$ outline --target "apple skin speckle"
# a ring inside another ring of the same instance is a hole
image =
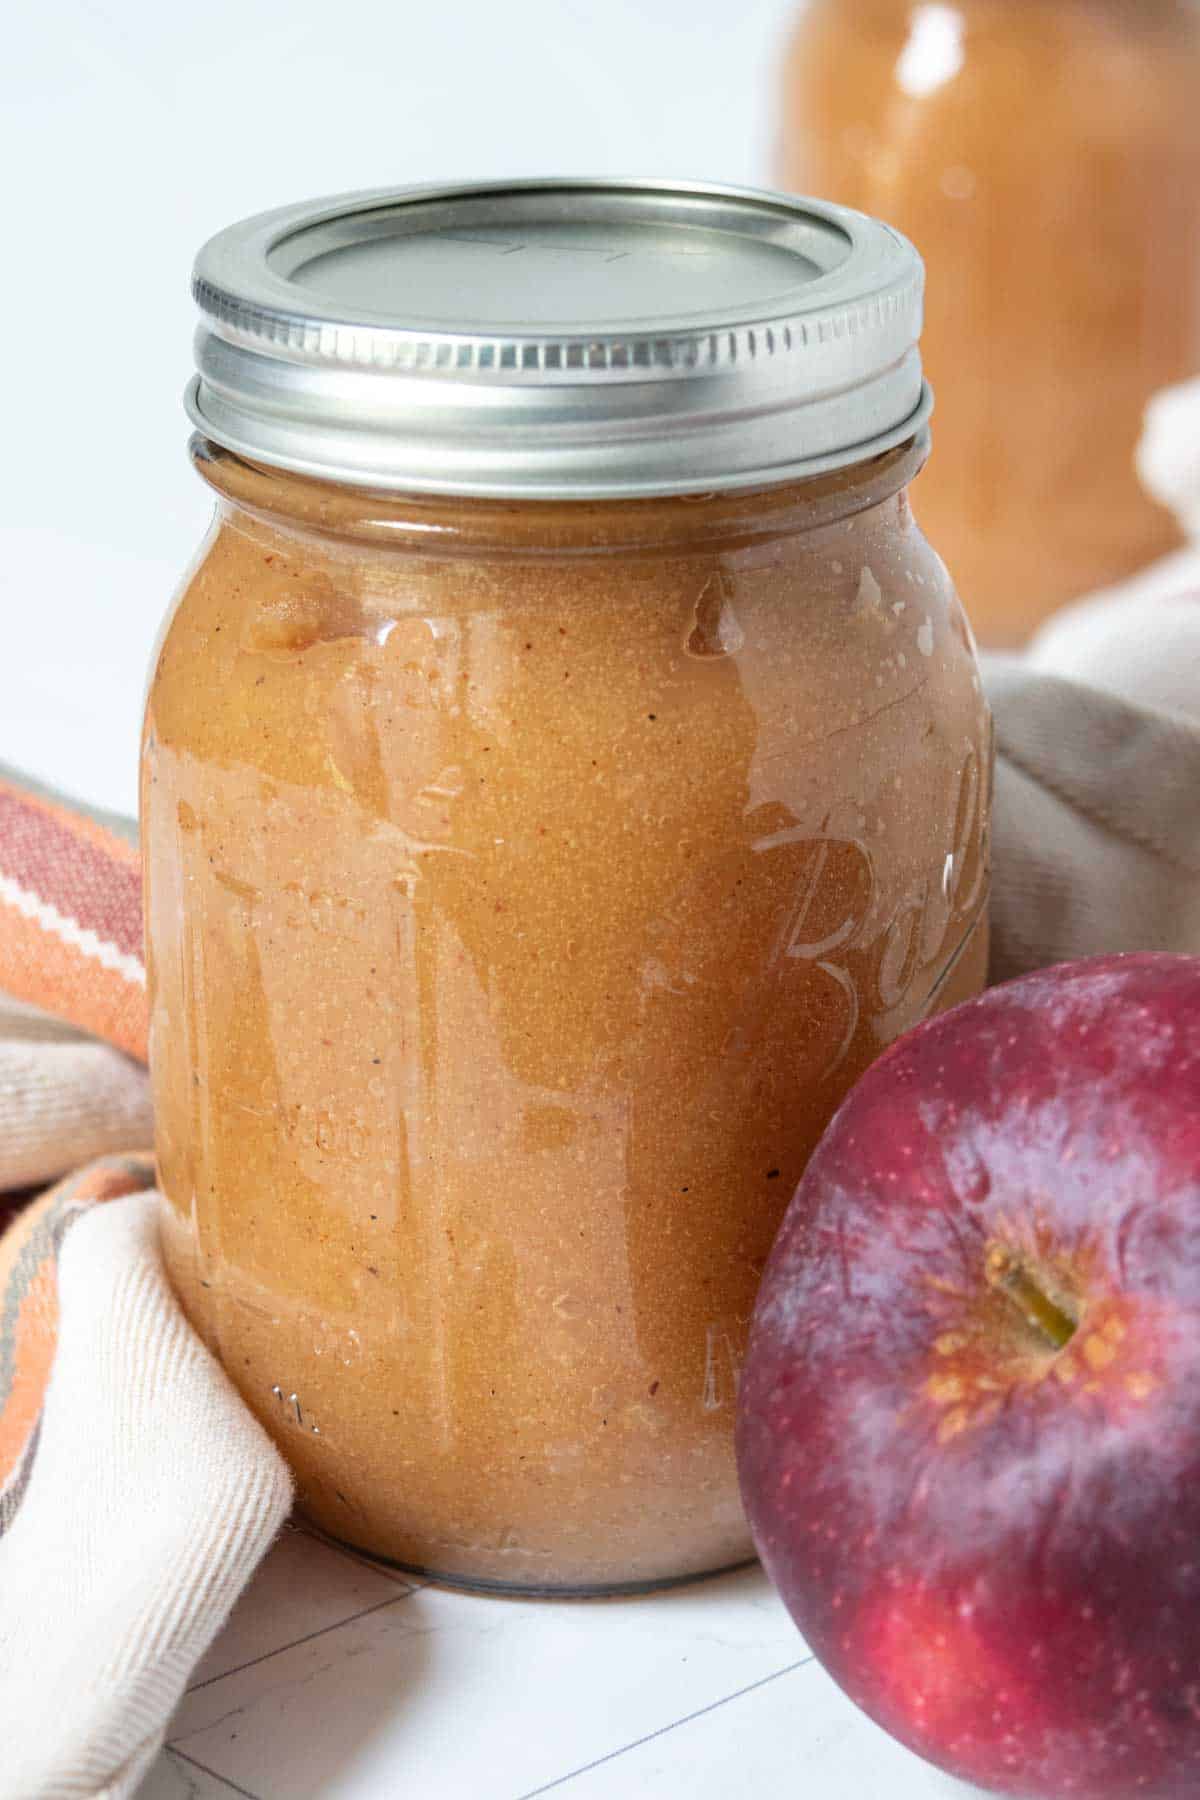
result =
[[[838,1112],[798,1188],[765,1272],[739,1395],[738,1460],[746,1511],[765,1567],[816,1655],[853,1700],[894,1736],[951,1774],[1026,1800],[1195,1800],[1200,1793],[1200,959],[1146,953],[1061,966],[1000,987],[909,1033],[871,1068]]]

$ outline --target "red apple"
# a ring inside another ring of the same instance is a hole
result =
[[[798,1189],[765,1272],[739,1397],[738,1455],[746,1509],[764,1565],[816,1655],[853,1700],[894,1736],[947,1771],[995,1791],[1040,1800],[1196,1800],[1200,1793],[1200,959],[1148,953],[1056,967],[1001,987],[911,1032],[874,1065],[837,1114]]]

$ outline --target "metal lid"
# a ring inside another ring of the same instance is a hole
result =
[[[913,436],[931,410],[917,347],[922,318],[923,266],[912,245],[887,226],[837,205],[746,189],[685,183],[565,179],[373,191],[295,205],[242,221],[213,237],[197,257],[193,290],[202,314],[187,410],[201,433],[252,460],[354,485],[513,498],[625,497],[771,485],[862,460]]]

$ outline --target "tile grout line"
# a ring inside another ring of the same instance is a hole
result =
[[[521,1795],[517,1800],[533,1800],[625,1754],[681,1727],[814,1662],[816,1657],[810,1655],[751,1684],[603,1755],[586,1764]]]
[[[167,1754],[184,1762],[218,1782],[246,1800],[258,1800],[258,1797],[200,1762],[188,1754],[170,1745],[165,1747]]]
[[[196,1693],[246,1670],[376,1612],[398,1604],[403,1600],[411,1597],[411,1593],[407,1590],[375,1603],[345,1617],[251,1659],[242,1664],[194,1684],[185,1690],[187,1696]]]

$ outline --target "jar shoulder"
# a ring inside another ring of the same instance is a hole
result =
[[[632,784],[673,817],[702,812],[728,787],[778,800],[796,785],[842,781],[850,751],[870,763],[919,749],[926,731],[980,746],[987,722],[970,633],[949,576],[898,494],[887,505],[810,534],[719,554],[493,561],[343,551],[218,525],[178,599],[159,654],[147,715],[150,754],[178,752],[190,761],[360,803],[369,817],[406,810],[410,797],[452,786],[492,801],[497,783],[542,783],[560,810],[604,783]]]

